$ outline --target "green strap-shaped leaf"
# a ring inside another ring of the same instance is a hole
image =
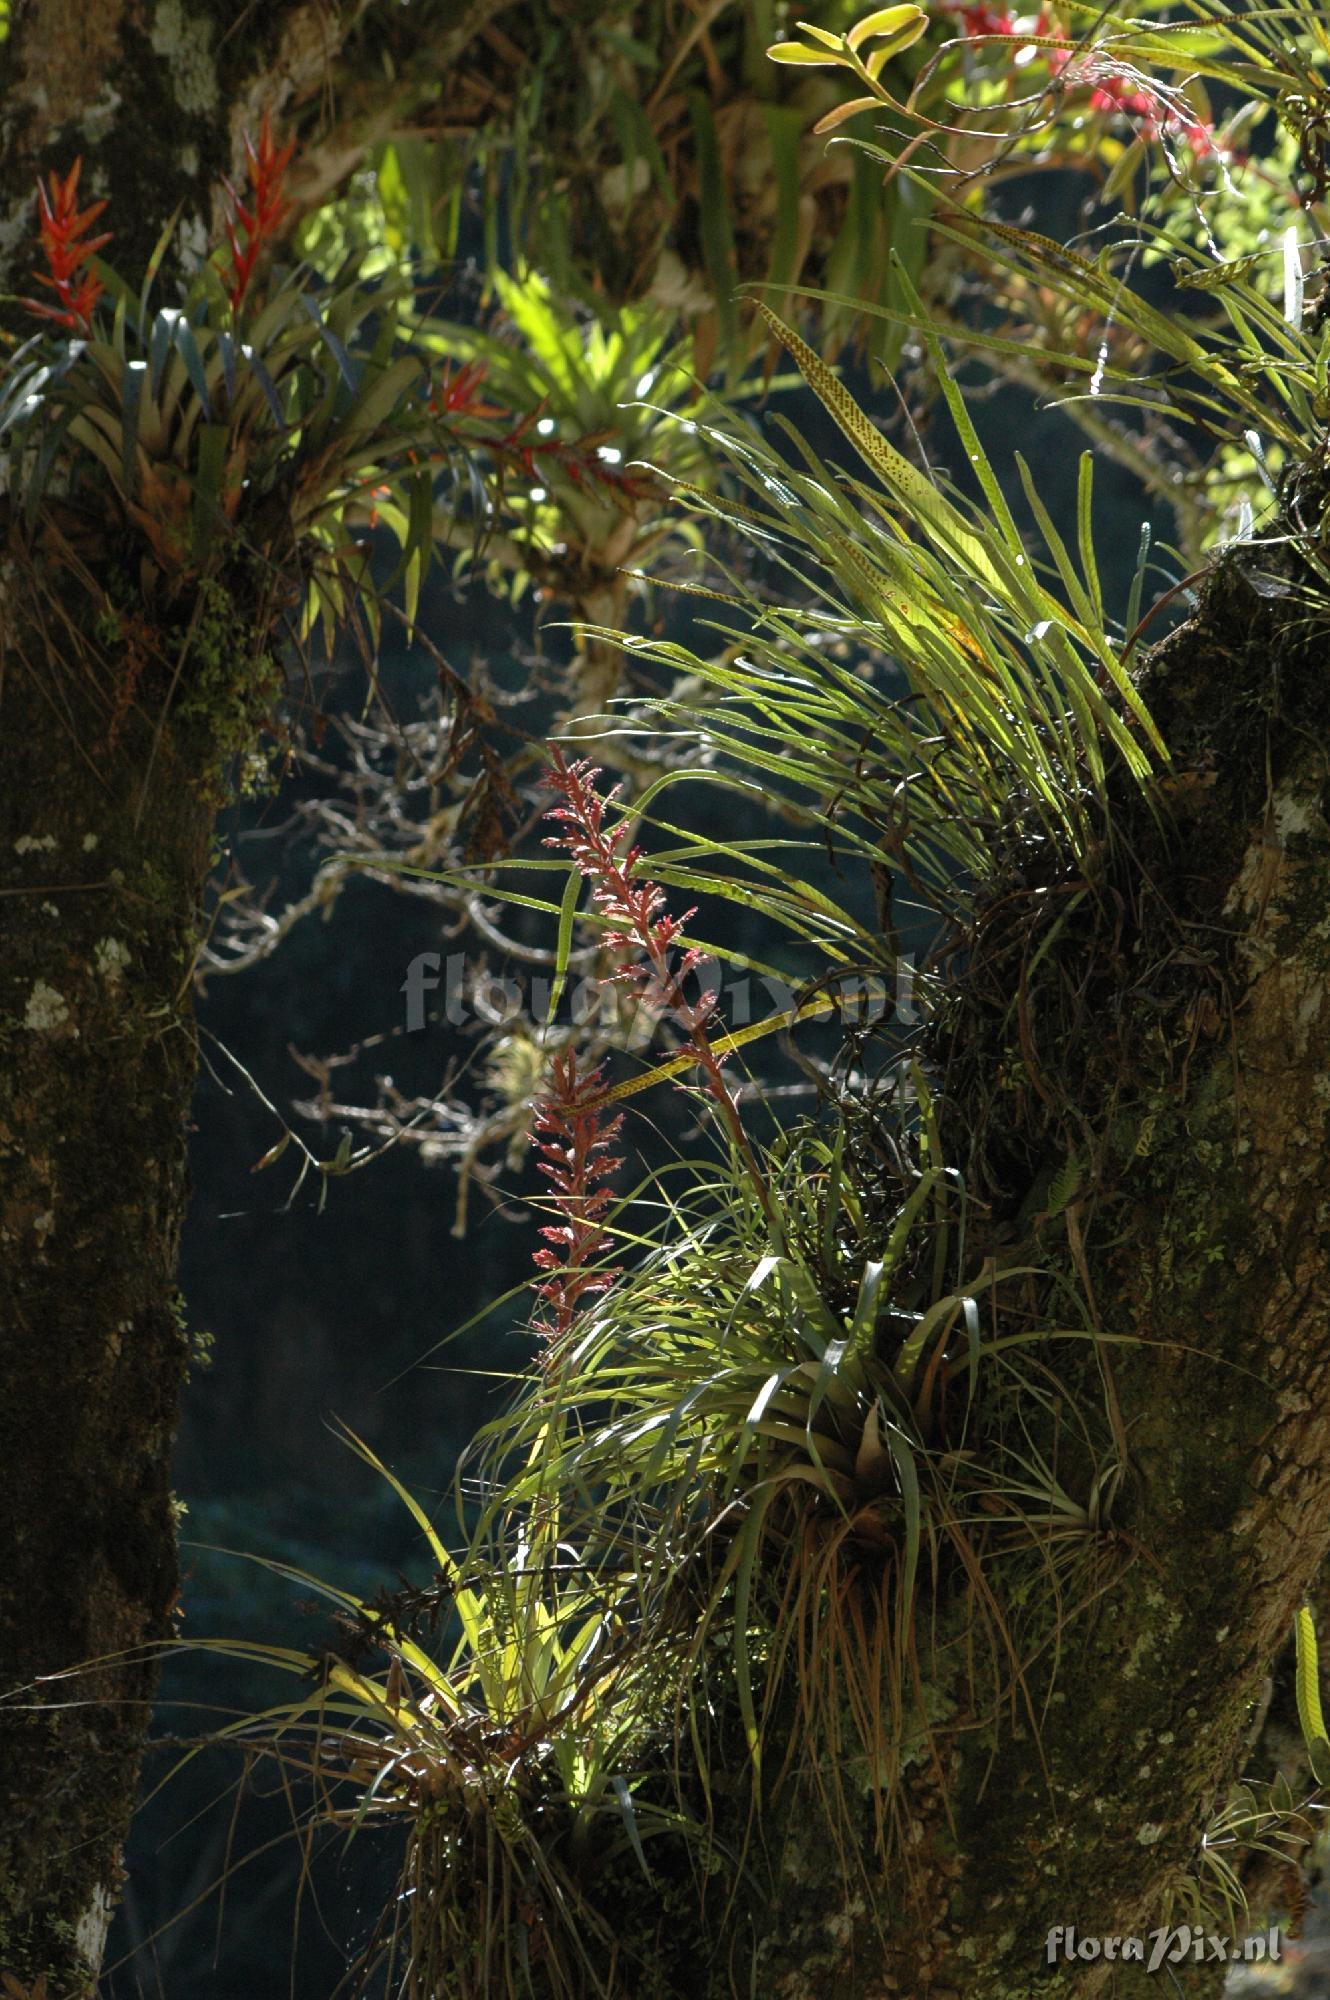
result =
[[[316,301],[306,293],[302,292],[299,302],[331,354],[346,386],[354,392],[358,387],[358,373],[342,341],[327,323]]]
[[[1330,1740],[1327,1736],[1319,1691],[1319,1661],[1315,1624],[1310,1608],[1304,1604],[1298,1612],[1295,1625],[1296,1676],[1295,1683],[1298,1714],[1313,1773],[1319,1785],[1330,1783]]]
[[[560,907],[555,973],[546,1018],[546,1027],[551,1026],[556,1016],[566,982],[574,926],[583,878],[575,868],[570,868]]]
[[[1005,596],[1006,592],[981,539],[927,477],[891,446],[861,409],[832,370],[803,339],[761,301],[757,309],[794,360],[798,368],[865,462],[882,477],[894,494],[935,537],[949,547],[971,573]]]
[[[173,340],[202,408],[205,419],[210,418],[210,404],[206,373],[196,333],[181,313],[173,323]]]

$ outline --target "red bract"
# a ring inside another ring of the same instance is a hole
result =
[[[535,1262],[544,1275],[535,1288],[551,1315],[537,1324],[537,1331],[553,1345],[568,1333],[583,1299],[606,1291],[620,1272],[596,1265],[613,1244],[602,1225],[613,1191],[605,1184],[622,1165],[622,1159],[609,1157],[609,1148],[617,1137],[623,1120],[617,1115],[606,1120],[597,1105],[603,1093],[603,1066],[586,1073],[579,1072],[576,1050],[566,1047],[552,1061],[548,1091],[536,1100],[533,1117],[540,1171],[550,1180],[560,1220],[540,1229],[547,1246],[535,1252]]]
[[[551,454],[558,448],[554,439],[530,443],[526,441],[545,408],[543,402],[538,408],[527,412],[507,435],[497,441],[496,450],[517,459],[527,477],[533,481],[537,478],[535,460],[536,454]]]
[[[611,831],[604,826],[605,810],[619,795],[618,785],[601,796],[594,786],[600,770],[584,759],[568,763],[555,745],[547,780],[561,800],[545,816],[562,824],[563,831],[544,843],[564,850],[592,886],[594,905],[622,935],[627,954],[607,975],[611,981],[633,987],[649,1007],[669,1010],[699,1052],[718,1003],[714,990],[704,989],[696,1002],[686,1001],[684,982],[702,961],[702,953],[691,947],[676,957],[675,940],[694,911],[677,918],[665,912],[665,895],[659,885],[635,875],[642,850],[630,845],[629,829],[623,821]]]
[[[632,845],[626,822],[607,830],[604,810],[618,797],[618,786],[601,796],[594,785],[601,772],[587,760],[566,761],[558,746],[551,746],[551,764],[545,779],[559,799],[545,816],[559,823],[562,830],[545,844],[563,849],[592,886],[594,904],[622,939],[622,955],[606,977],[634,989],[646,1006],[669,1011],[683,1034],[684,1048],[696,1066],[760,1202],[770,1216],[769,1193],[724,1074],[725,1055],[712,1044],[710,1030],[716,1023],[719,996],[714,988],[704,985],[696,1001],[687,1000],[684,982],[702,962],[703,954],[692,946],[680,951],[676,940],[694,911],[677,918],[667,912],[661,886],[637,875],[641,851]]]
[[[86,260],[111,240],[110,231],[86,240],[79,240],[108,205],[101,199],[80,212],[76,207],[76,197],[82,162],[79,155],[63,180],[52,170],[46,186],[38,182],[39,229],[41,245],[50,271],[35,273],[37,282],[56,292],[58,305],[26,298],[21,302],[32,312],[67,329],[89,331],[92,312],[105,287],[91,271],[80,271]]]
[[[477,418],[496,418],[507,414],[502,408],[477,399],[476,392],[486,377],[487,365],[478,360],[460,368],[454,376],[449,363],[439,387],[429,399],[429,407],[437,413]]]
[[[233,211],[223,220],[233,266],[225,287],[233,311],[238,310],[245,297],[260,253],[276,235],[292,204],[283,197],[283,181],[294,152],[294,139],[279,150],[273,142],[268,114],[264,113],[257,147],[246,132],[244,140],[250,195],[248,206],[225,176],[221,180]]]

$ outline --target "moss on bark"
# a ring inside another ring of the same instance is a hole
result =
[[[39,530],[35,549],[13,526],[4,572],[5,640],[0,670],[0,1340],[5,1468],[0,1523],[7,1559],[0,1577],[0,1967],[28,1984],[45,1974],[51,2000],[90,1992],[119,1878],[119,1851],[132,1807],[158,1643],[168,1636],[177,1579],[170,1457],[189,1349],[175,1288],[176,1249],[187,1196],[185,1130],[196,1067],[190,983],[216,810],[235,760],[254,744],[273,700],[276,674],[264,643],[271,598],[245,567],[175,598],[168,629],[147,633],[144,612],[124,616],[123,551],[84,539],[78,564],[60,565],[62,543]]]

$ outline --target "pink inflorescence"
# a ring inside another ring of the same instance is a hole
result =
[[[569,1331],[584,1299],[606,1291],[620,1273],[600,1263],[613,1244],[603,1224],[614,1193],[607,1184],[623,1163],[609,1153],[623,1124],[620,1114],[606,1118],[599,1105],[604,1091],[603,1065],[581,1073],[576,1052],[569,1046],[554,1056],[547,1091],[536,1100],[533,1117],[540,1171],[549,1179],[559,1219],[540,1228],[545,1246],[535,1252],[535,1262],[544,1275],[535,1287],[548,1315],[536,1328],[552,1344]]]
[[[717,1011],[717,994],[706,987],[694,1003],[685,999],[684,984],[704,956],[692,946],[676,953],[676,940],[695,910],[676,918],[665,909],[665,894],[659,885],[635,873],[642,851],[632,845],[626,823],[607,830],[604,813],[620,794],[617,785],[601,795],[594,784],[601,771],[587,760],[567,761],[555,745],[546,781],[559,797],[546,816],[563,827],[544,844],[564,850],[591,885],[596,909],[623,938],[628,950],[606,975],[610,980],[634,988],[649,1007],[670,1010],[685,1036],[697,1045],[701,1061],[706,1031]]]
[[[759,1200],[767,1207],[770,1201],[760,1167],[745,1134],[736,1101],[724,1074],[725,1051],[712,1043],[711,1029],[718,1024],[719,996],[714,986],[703,984],[696,999],[687,998],[686,982],[705,960],[702,951],[678,942],[693,909],[678,918],[667,911],[662,887],[637,872],[642,852],[633,845],[626,820],[607,828],[606,811],[618,797],[617,785],[602,795],[596,788],[599,769],[586,760],[568,761],[554,745],[546,781],[557,797],[546,816],[560,827],[545,843],[566,853],[592,887],[593,901],[613,940],[614,959],[604,975],[608,981],[630,989],[651,1011],[668,1012],[742,1163]],[[578,1099],[585,1113],[595,1108],[584,1097]]]

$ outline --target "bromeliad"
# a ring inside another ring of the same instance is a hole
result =
[[[105,287],[94,272],[82,268],[90,257],[111,240],[111,232],[80,240],[106,208],[106,200],[98,200],[79,212],[76,203],[82,160],[79,155],[63,179],[52,170],[45,185],[38,181],[39,228],[41,245],[50,271],[36,273],[36,282],[55,292],[58,304],[26,297],[22,302],[31,312],[72,332],[90,330],[92,313]]]
[[[293,206],[283,195],[285,174],[294,153],[294,139],[279,150],[272,139],[269,117],[264,113],[257,146],[246,132],[243,136],[250,191],[248,206],[225,176],[221,181],[233,211],[223,221],[230,253],[231,272],[223,277],[233,313],[243,305],[261,251],[272,241]]]

